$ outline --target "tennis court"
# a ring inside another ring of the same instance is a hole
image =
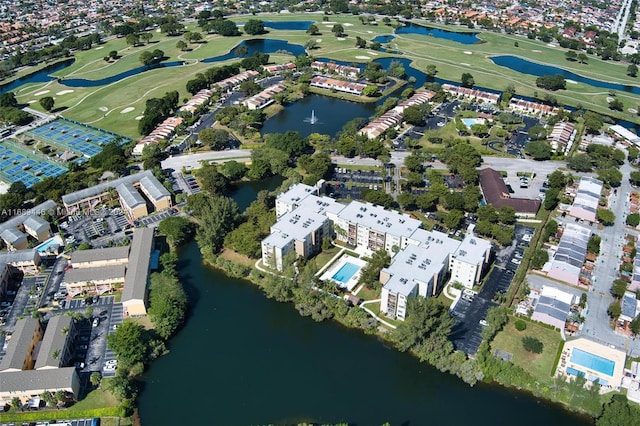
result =
[[[114,133],[63,118],[60,118],[53,121],[28,132],[26,134],[37,140],[53,145],[63,150],[70,151],[86,158],[90,158],[95,155],[101,152],[103,146],[120,138],[121,145],[130,142],[130,139],[121,136]]]
[[[47,177],[57,177],[67,172],[67,168],[52,161],[38,156],[17,144],[6,141],[0,145],[0,179],[8,183],[20,181],[24,183],[26,187],[30,187],[37,182]]]

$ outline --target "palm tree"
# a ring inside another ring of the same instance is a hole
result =
[[[57,349],[53,351],[52,356],[54,359],[58,359],[58,358],[60,354],[60,350],[58,349]]]
[[[11,401],[11,406],[15,409],[22,408],[22,404],[20,398],[17,397],[13,397]]]
[[[102,377],[100,373],[100,372],[95,371],[97,372],[93,372],[90,376],[90,383],[94,386],[99,387],[101,382]]]

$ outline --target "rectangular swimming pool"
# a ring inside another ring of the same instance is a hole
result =
[[[615,362],[610,360],[590,353],[576,348],[573,348],[570,360],[572,362],[587,368],[609,376],[613,376],[615,366]]]
[[[353,264],[347,261],[332,277],[332,279],[339,282],[344,284],[348,282],[352,277],[360,268],[360,266]]]

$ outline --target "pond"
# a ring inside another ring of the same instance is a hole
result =
[[[29,74],[23,77],[19,78],[7,83],[0,84],[0,93],[5,93],[11,91],[13,91],[23,85],[33,83],[43,83],[55,80],[57,77],[52,76],[50,75],[69,66],[75,62],[75,59],[71,58],[54,64],[49,65],[38,71]]]
[[[640,94],[640,87],[611,83],[582,76],[558,67],[541,64],[524,59],[509,55],[497,56],[489,58],[497,65],[502,66],[521,73],[537,76],[555,75],[559,74],[567,79],[597,87],[627,92],[636,94]]]
[[[481,38],[478,38],[477,33],[469,32],[457,32],[422,26],[413,23],[409,23],[403,27],[396,29],[395,34],[417,34],[430,36],[445,39],[463,44],[475,44],[481,42]]]
[[[290,43],[286,40],[266,39],[253,39],[249,40],[243,41],[226,54],[208,58],[201,60],[201,62],[206,63],[217,62],[237,58],[239,59],[245,57],[250,56],[256,52],[265,53],[287,52],[295,56],[302,55],[306,53],[304,46]],[[237,53],[239,47],[243,46],[247,48],[247,53],[243,55]]]
[[[336,136],[347,122],[358,117],[368,119],[375,111],[376,103],[365,103],[353,102],[332,97],[314,94],[310,94],[304,98],[288,105],[280,112],[266,121],[261,131],[262,135],[273,133],[283,133],[289,130],[298,131],[304,138],[314,132]],[[316,120],[311,120],[313,115]]]

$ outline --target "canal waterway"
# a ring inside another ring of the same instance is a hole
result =
[[[257,287],[243,280],[233,279],[203,265],[197,245],[191,242],[180,251],[178,268],[191,304],[190,315],[184,328],[171,340],[169,354],[155,361],[145,374],[145,386],[138,403],[143,426],[207,425],[293,424],[301,422],[348,423],[360,425],[379,425],[387,421],[394,425],[428,425],[515,424],[519,426],[559,425],[568,426],[587,426],[591,419],[572,414],[555,405],[544,402],[525,394],[495,386],[477,385],[472,389],[454,376],[439,372],[409,355],[397,351],[386,342],[332,322],[317,323],[299,315],[293,306],[267,299]],[[280,183],[277,179],[260,184],[241,185],[233,195],[243,209],[261,189],[273,189]]]

